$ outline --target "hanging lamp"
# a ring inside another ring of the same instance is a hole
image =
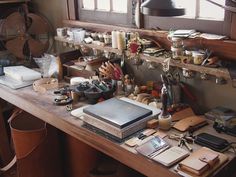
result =
[[[140,9],[141,7],[141,13],[145,15],[154,16],[178,16],[185,15],[185,10],[184,8],[180,8],[175,6],[174,0],[147,0],[142,3]]]

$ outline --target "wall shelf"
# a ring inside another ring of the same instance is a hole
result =
[[[177,60],[171,60],[169,65],[180,68],[185,68],[194,71],[202,73],[204,73],[218,77],[221,77],[227,80],[231,79],[228,71],[226,68],[211,68],[197,65],[191,64],[186,64],[182,63]],[[63,42],[64,43],[71,44],[74,46],[84,45],[88,47],[106,51],[114,53],[121,54],[123,53],[123,51],[107,46],[101,46],[93,44],[84,44],[75,43],[72,41],[67,40],[67,39],[56,36],[55,39],[57,41]],[[159,64],[163,63],[163,61],[167,58],[162,57],[146,56],[147,55],[140,54],[140,58],[146,61],[150,62],[154,62]],[[126,55],[128,53],[127,51]]]
[[[167,40],[168,31],[164,31],[149,29],[141,29],[126,27],[112,25],[108,25],[93,23],[85,22],[74,20],[63,20],[63,24],[66,26],[73,27],[79,27],[94,31],[101,32],[108,32],[114,30],[122,30],[128,32],[137,32],[142,36],[148,37],[159,42],[165,49],[170,49],[170,45],[171,45],[170,41]],[[184,41],[184,45],[188,48],[196,47],[202,49],[207,49],[211,50],[214,54],[220,57],[224,60],[232,60],[236,61],[236,41],[234,40],[210,40],[202,38],[197,38],[193,39],[185,39]]]

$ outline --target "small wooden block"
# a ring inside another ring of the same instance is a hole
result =
[[[154,129],[158,127],[158,120],[156,119],[152,119],[148,121],[147,124],[147,128]]]

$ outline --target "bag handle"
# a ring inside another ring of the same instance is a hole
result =
[[[2,168],[0,168],[0,172],[5,172],[12,168],[16,163],[17,159],[16,160],[16,155],[9,164]]]
[[[9,123],[16,117],[21,113],[24,111],[22,110],[21,109],[16,107],[13,111],[12,115],[11,116],[8,120],[8,124]]]

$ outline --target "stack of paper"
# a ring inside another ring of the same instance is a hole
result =
[[[9,67],[4,67],[4,71],[5,75],[10,77],[16,80],[24,82],[31,81],[33,81],[41,78],[41,74],[38,72],[23,66],[11,66]]]
[[[41,78],[41,74],[38,72],[23,66],[11,66],[9,67],[4,67],[4,70],[5,76],[0,76],[0,84],[6,85],[7,86],[13,89],[16,89],[24,87],[31,85],[36,80]]]

